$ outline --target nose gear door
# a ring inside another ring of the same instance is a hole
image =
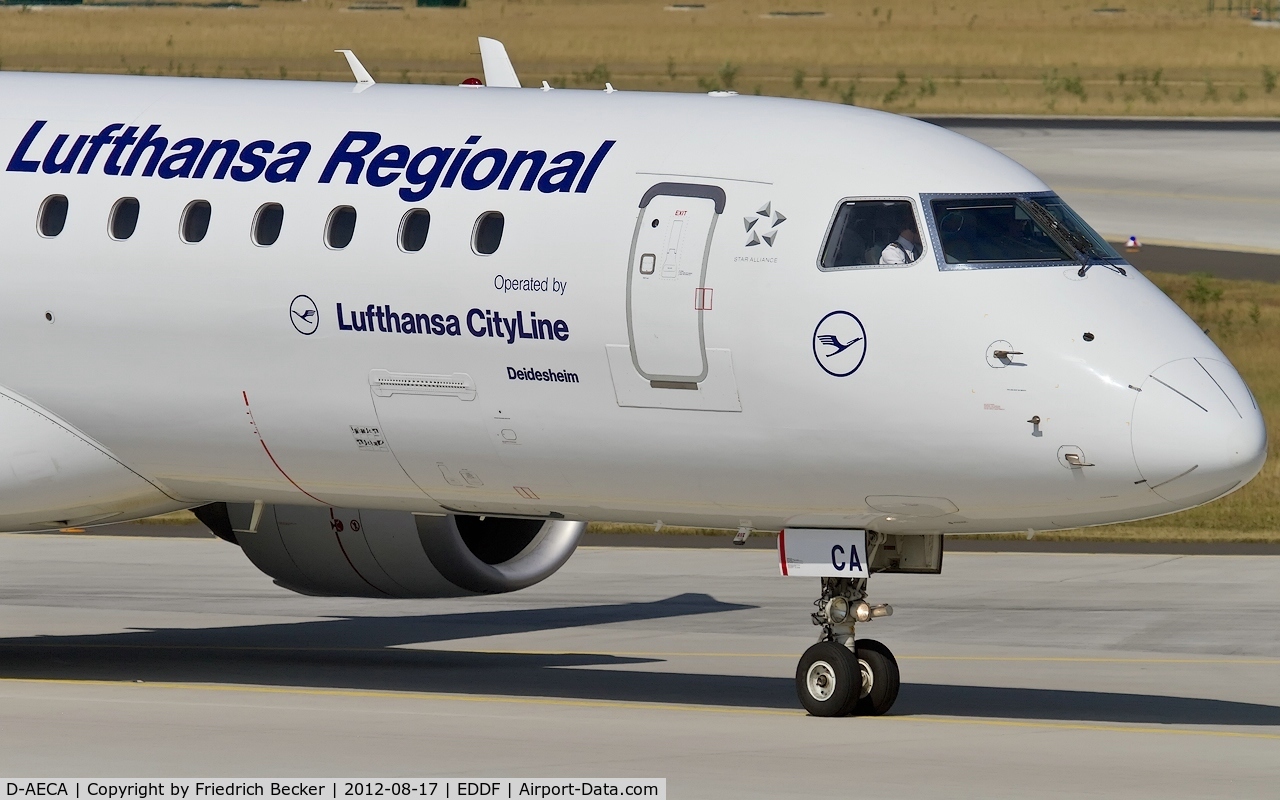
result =
[[[704,293],[709,252],[717,221],[725,208],[726,192],[718,186],[677,183],[658,183],[643,195],[631,249],[627,285],[627,315],[632,361],[639,374],[651,381],[698,383],[707,377],[708,367],[703,330],[703,311],[707,306]]]

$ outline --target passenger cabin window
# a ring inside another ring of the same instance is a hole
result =
[[[473,231],[473,251],[480,255],[490,255],[497,251],[501,243],[504,226],[504,217],[500,212],[490,211],[483,214],[478,218]]]
[[[109,221],[109,234],[114,240],[121,241],[129,239],[135,232],[139,216],[140,208],[139,201],[135,198],[122,198],[115,203],[111,211]]]
[[[356,226],[357,214],[355,209],[350,206],[340,206],[331,211],[326,223],[325,234],[325,244],[331,249],[339,250],[348,246],[352,240]]]
[[[260,207],[255,215],[252,227],[252,238],[255,244],[264,247],[273,245],[278,239],[281,232],[284,216],[284,210],[281,204],[275,203],[268,203]]]
[[[63,230],[65,226],[69,205],[67,198],[62,195],[51,195],[42,202],[38,216],[38,230],[41,236],[52,238],[58,236]]]
[[[837,211],[823,251],[821,266],[826,270],[902,265],[911,264],[919,258],[922,251],[921,239],[912,204],[905,200],[860,200],[844,202]]]
[[[930,199],[931,223],[937,232],[940,269],[950,269],[1043,266],[1090,263],[1124,263],[1119,254],[1058,197],[1050,193]]]
[[[399,245],[401,250],[407,253],[419,252],[424,246],[428,235],[430,224],[430,213],[424,209],[412,209],[403,216],[399,233]]]
[[[183,242],[192,244],[201,242],[207,234],[211,218],[211,206],[209,202],[204,200],[197,200],[188,204],[183,212],[180,227],[180,235]]]

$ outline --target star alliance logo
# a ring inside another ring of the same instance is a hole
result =
[[[827,313],[814,329],[812,347],[814,356],[819,366],[830,375],[837,377],[847,377],[859,369],[866,355],[866,332],[860,320],[850,312],[840,310]]]
[[[308,295],[298,295],[292,300],[289,311],[291,323],[300,334],[309,335],[315,333],[319,325],[319,316],[318,309],[314,301]]]
[[[779,212],[772,209],[771,202],[768,202],[753,215],[744,217],[744,228],[749,235],[745,246],[759,246],[762,242],[769,247],[773,246],[778,234],[778,228],[787,218]]]

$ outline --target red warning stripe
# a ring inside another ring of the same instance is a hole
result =
[[[365,577],[356,566],[350,557],[342,541],[340,534],[338,525],[331,525],[335,535],[335,539],[342,554],[354,573],[368,586],[383,596],[391,596],[390,594],[374,584]],[[330,506],[331,523],[337,519],[334,513],[334,509]]]
[[[271,462],[279,472],[291,484],[301,492],[308,497],[323,505],[329,505],[329,504],[309,493],[294,481],[281,467],[269,449],[260,433],[252,412],[247,396],[247,391],[242,391],[242,395],[253,431]]]
[[[785,551],[785,529],[779,532],[778,539],[778,551],[780,560],[781,574],[788,577],[788,572],[787,561]]]

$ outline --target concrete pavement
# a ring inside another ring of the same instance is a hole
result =
[[[299,597],[275,587],[226,542],[208,540],[79,536],[0,536],[0,772],[7,776],[320,776],[667,777],[670,797],[808,797],[837,792],[873,797],[1265,796],[1280,778],[1280,645],[1273,632],[1280,607],[1280,557],[950,553],[941,576],[882,576],[872,580],[872,599],[894,603],[896,616],[866,625],[861,634],[883,640],[900,656],[904,687],[891,717],[817,720],[800,712],[791,683],[795,660],[816,634],[807,619],[817,581],[777,577],[773,553],[763,550],[584,548],[551,580],[514,595],[444,601],[388,601]]]

